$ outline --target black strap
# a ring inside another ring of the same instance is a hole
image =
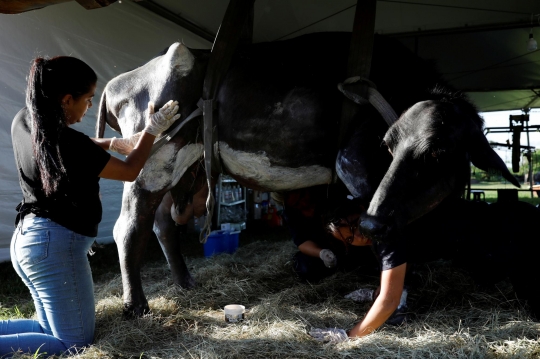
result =
[[[212,182],[212,173],[218,173],[222,172],[221,164],[214,151],[214,145],[217,141],[218,134],[217,127],[214,122],[214,111],[217,105],[215,97],[224,78],[228,70],[234,53],[242,36],[246,31],[246,24],[249,20],[253,12],[253,8],[254,0],[230,0],[220,28],[213,45],[204,81],[202,98],[203,104],[204,132],[203,131],[205,169],[208,189],[209,189],[208,196],[206,203],[207,212],[207,219],[201,234],[201,241],[205,242],[210,230],[215,200],[212,191],[211,180]]]
[[[240,41],[242,34],[246,32],[245,26],[249,19],[253,9],[254,0],[230,0],[223,20],[213,45],[204,81],[202,99],[204,102],[203,108],[204,124],[204,132],[203,136],[206,173],[209,182],[210,181],[212,172],[222,172],[220,162],[214,155],[213,148],[218,136],[216,125],[215,126],[213,111],[217,106],[215,102],[215,97],[224,78],[229,68],[234,53]]]
[[[357,0],[356,9],[350,45],[346,77],[349,78],[355,76],[359,76],[369,80],[373,48],[376,7],[376,0]],[[339,128],[338,149],[343,145],[344,139],[350,131],[350,124],[357,110],[357,105],[346,98],[343,102]],[[359,88],[358,91],[362,97],[367,98],[367,86],[362,83],[358,83]]]
[[[174,127],[173,129],[155,141],[150,152],[149,157],[151,156],[172,139],[178,133],[181,128],[191,120],[202,115],[202,109],[197,108],[185,119]]]
[[[16,207],[17,214],[15,219],[15,223],[14,224],[16,228],[18,224],[21,219],[21,218],[25,215],[21,213],[21,208],[22,208],[24,204],[24,200],[20,202]]]
[[[23,199],[15,208],[17,212],[18,212],[16,216],[14,225],[17,227],[18,223],[25,218],[36,217],[34,216],[46,217],[46,215],[43,210],[40,209],[30,204],[25,203]]]

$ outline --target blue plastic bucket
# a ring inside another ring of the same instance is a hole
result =
[[[228,231],[218,230],[216,231],[212,231],[208,237],[206,242],[204,245],[204,253],[205,257],[210,257],[222,253],[228,252],[229,249],[228,244],[228,236],[229,238]]]
[[[210,257],[222,253],[226,253],[233,254],[237,250],[239,243],[239,237],[240,231],[235,231],[217,230],[211,232],[207,239],[206,243],[204,245],[204,253],[205,257]]]
[[[228,248],[227,253],[232,254],[238,249],[239,241],[239,237],[240,231],[234,231],[228,233]]]

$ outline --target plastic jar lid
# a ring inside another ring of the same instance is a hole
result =
[[[245,311],[245,307],[242,305],[234,304],[230,304],[232,305],[226,305],[224,308],[225,314],[238,315],[243,314]]]

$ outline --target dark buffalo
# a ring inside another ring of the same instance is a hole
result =
[[[429,92],[438,82],[436,71],[395,42],[378,36],[375,41],[371,80],[397,113],[407,112],[384,138],[388,127],[376,110],[369,104],[357,106],[345,140],[339,148],[337,137],[343,97],[336,85],[344,81],[350,35],[342,33],[319,33],[279,42],[254,45],[238,50],[218,94],[218,141],[214,149],[225,172],[247,187],[267,191],[285,191],[317,185],[334,183],[337,176],[354,196],[371,205],[361,224],[364,230],[377,239],[385,240],[407,223],[433,208],[446,196],[461,188],[459,178],[471,158],[479,168],[500,170],[507,178],[511,177],[503,163],[490,148],[481,132],[482,124],[471,105],[459,99],[444,99]],[[201,160],[203,152],[201,118],[186,122],[175,137],[152,156],[135,182],[125,184],[121,213],[114,229],[114,237],[119,249],[126,311],[141,314],[149,309],[140,280],[140,266],[153,225],[171,268],[175,283],[185,287],[194,285],[179,250],[177,224],[185,224],[190,217],[202,215],[207,192]],[[153,100],[158,107],[171,98],[179,101],[183,120],[194,110],[201,95],[205,71],[209,56],[208,51],[192,50],[177,42],[164,53],[137,69],[114,78],[107,85],[102,96],[99,113],[98,136],[102,136],[105,122],[126,137],[142,130],[148,101]],[[384,139],[394,156],[382,144]]]
[[[435,90],[430,99],[415,104],[403,114],[397,122],[390,127],[384,137],[384,142],[392,156],[393,160],[372,199],[368,209],[360,218],[360,230],[370,238],[381,241],[388,240],[408,223],[421,216],[436,206],[450,194],[462,195],[470,173],[469,162],[482,169],[488,168],[499,172],[508,180],[516,186],[520,186],[516,178],[510,174],[502,160],[491,148],[483,133],[483,120],[472,105],[462,97]]]

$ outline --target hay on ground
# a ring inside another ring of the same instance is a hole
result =
[[[118,276],[96,285],[97,321],[95,344],[74,357],[81,358],[362,358],[540,358],[539,324],[532,321],[516,299],[509,284],[503,281],[494,288],[479,291],[468,276],[443,262],[438,262],[419,268],[420,286],[409,292],[409,307],[415,313],[414,320],[399,327],[385,326],[367,337],[338,344],[323,344],[315,341],[306,333],[313,327],[335,327],[349,329],[369,310],[369,303],[360,304],[344,299],[343,295],[360,287],[377,287],[378,278],[349,273],[339,273],[316,284],[300,283],[293,273],[290,260],[296,248],[288,241],[272,242],[259,241],[241,248],[233,255],[222,255],[211,258],[187,258],[187,264],[198,285],[195,289],[185,290],[173,285],[167,264],[155,263],[143,269],[142,276],[152,313],[136,320],[122,320],[121,278]],[[224,323],[223,306],[234,303],[243,304],[247,309],[245,322],[232,324]]]

